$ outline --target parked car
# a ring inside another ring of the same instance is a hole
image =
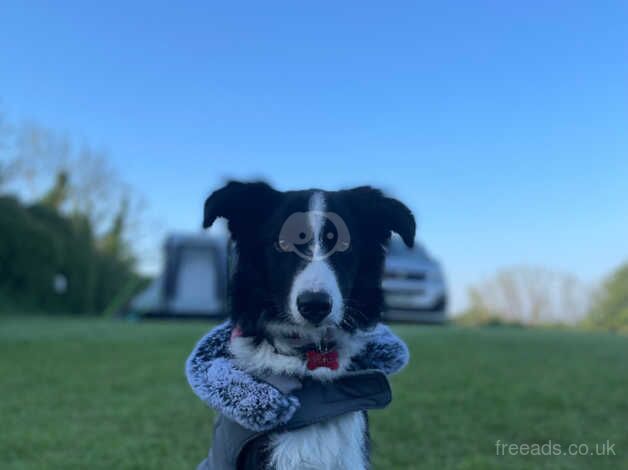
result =
[[[385,302],[384,320],[410,321],[425,323],[442,323],[446,320],[447,312],[447,290],[443,272],[439,263],[428,254],[424,247],[417,242],[411,250],[397,237],[392,238],[386,259],[382,286],[384,290]]]

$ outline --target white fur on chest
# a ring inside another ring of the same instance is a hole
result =
[[[316,424],[310,425],[301,429],[269,435],[270,469],[275,470],[365,470],[367,466],[366,459],[366,421],[363,412],[353,412]],[[230,350],[238,367],[264,380],[269,380],[268,373],[289,377],[303,377],[308,376],[320,381],[329,381],[344,374],[351,362],[351,358],[359,352],[365,344],[365,340],[359,335],[352,336],[338,331],[337,348],[339,355],[339,366],[337,370],[320,367],[310,371],[302,357],[280,354],[266,340],[257,346],[250,337],[236,337],[231,339]]]
[[[362,412],[352,412],[322,423],[314,424],[298,430],[271,435],[269,444],[271,469],[276,470],[292,470],[297,469],[310,470],[366,470],[365,451],[366,422]]]

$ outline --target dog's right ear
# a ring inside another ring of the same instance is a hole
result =
[[[218,217],[222,217],[228,220],[229,228],[233,237],[238,238],[239,229],[261,222],[262,218],[266,216],[278,205],[281,193],[264,182],[246,182],[230,181],[224,187],[213,192],[206,200],[204,206],[204,213],[203,228],[209,228]]]

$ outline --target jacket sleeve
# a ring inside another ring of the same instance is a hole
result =
[[[228,321],[216,327],[200,340],[186,362],[186,377],[195,394],[205,403],[228,418],[253,431],[263,431],[272,429],[289,421],[299,406],[297,397],[285,395],[276,388],[238,369],[232,362],[228,348],[231,336],[232,324]]]
[[[352,370],[379,369],[387,375],[396,373],[403,369],[409,361],[409,351],[405,343],[390,330],[390,328],[383,324],[378,324],[374,329],[366,334],[366,344],[359,354],[353,358],[352,365]]]

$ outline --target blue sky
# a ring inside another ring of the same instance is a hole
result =
[[[265,177],[282,189],[316,186],[331,189],[366,183],[378,185],[406,202],[418,215],[419,237],[444,264],[454,293],[454,309],[464,305],[465,287],[486,277],[503,265],[533,264],[571,272],[592,283],[628,257],[628,33],[628,3],[562,1],[548,2],[298,2],[181,2],[176,9],[163,2],[55,2],[55,9],[38,2],[3,2],[0,8],[0,104],[13,120],[32,119],[106,149],[123,177],[146,196],[152,216],[164,228],[153,233],[156,240],[167,230],[199,230],[203,197],[227,177]]]

